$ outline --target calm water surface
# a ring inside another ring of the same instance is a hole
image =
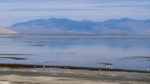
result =
[[[73,66],[94,67],[104,67],[106,66],[102,63],[108,63],[112,64],[112,68],[131,69],[145,70],[150,67],[150,36],[130,35],[0,35],[0,63],[24,64],[28,64],[49,65],[64,65],[68,66],[69,65]],[[12,57],[25,58],[27,58],[23,60],[15,59],[9,59]]]

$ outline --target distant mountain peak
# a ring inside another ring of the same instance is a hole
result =
[[[129,21],[135,21],[133,19],[127,18],[122,18],[117,20]]]
[[[135,21],[135,20],[128,18],[122,18],[120,19],[111,19],[104,21],[107,23],[117,23],[130,21]]]
[[[50,18],[47,20],[68,20],[70,19],[62,18]]]
[[[31,21],[17,23],[13,25],[10,27],[8,28],[14,30],[18,32],[28,34],[26,33],[43,34],[149,34],[150,32],[150,24],[149,22],[150,20],[134,20],[129,18],[113,19],[108,20],[103,22],[95,22],[87,20],[80,21],[76,21],[64,18],[48,18],[50,19],[45,19],[29,20]]]

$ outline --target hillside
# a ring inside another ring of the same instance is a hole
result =
[[[150,20],[133,20],[128,18],[116,19],[112,19],[102,22],[84,21],[75,21],[67,19],[60,19],[53,18],[49,19],[45,19],[29,20],[31,21],[17,23],[13,25],[10,27],[8,28],[14,30],[21,33],[29,34],[150,34]]]
[[[0,34],[17,34],[17,32],[15,32],[15,31],[4,28],[0,28]]]

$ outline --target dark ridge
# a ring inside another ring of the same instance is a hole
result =
[[[60,66],[46,65],[33,65],[19,64],[0,64],[1,69],[2,67],[13,68],[52,68],[65,69],[78,70],[82,70],[97,71],[104,71],[119,72],[129,72],[144,73],[150,73],[150,71],[136,70],[121,69],[115,69],[105,68],[101,68],[87,67],[83,67],[69,66]]]
[[[0,57],[1,58],[9,59],[18,60],[24,60],[28,58],[24,58],[14,57]]]
[[[100,64],[107,65],[114,65],[110,63],[99,62]]]
[[[123,58],[121,59],[126,60],[139,59],[143,59],[147,61],[150,61],[150,56],[136,56],[132,57]]]
[[[30,45],[33,46],[45,46],[43,45]]]
[[[33,55],[31,54],[0,54],[1,55]]]
[[[147,58],[145,59],[150,58],[150,56],[134,56],[135,57],[122,58],[125,59],[131,59],[142,58]]]
[[[133,58],[150,58],[150,56],[136,56]]]

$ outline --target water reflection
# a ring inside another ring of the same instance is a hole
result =
[[[16,60],[18,61],[11,59],[0,59],[0,63],[4,63],[29,64],[54,65],[58,65],[71,66],[69,65],[76,66],[82,66],[87,67],[85,66],[92,67],[105,67],[107,66],[103,63],[109,63],[114,65],[110,66],[114,68],[131,69],[136,69],[143,70],[150,67],[150,61],[148,61],[150,57],[150,51],[149,53],[150,47],[150,36],[137,36],[131,35],[133,36],[125,35],[0,35],[0,57],[13,57],[11,56],[18,58],[26,58],[26,60]],[[17,55],[12,55],[16,53],[20,53]],[[97,64],[100,63],[101,61],[101,64]],[[128,58],[130,59],[125,59]]]

